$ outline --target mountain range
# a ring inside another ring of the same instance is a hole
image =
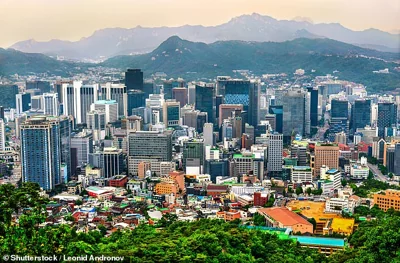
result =
[[[375,29],[369,29],[362,31],[354,31],[336,23],[323,23],[315,24],[304,19],[288,20],[278,20],[271,17],[254,13],[250,15],[243,15],[232,19],[226,23],[215,26],[186,25],[178,27],[161,27],[149,28],[138,26],[130,29],[120,28],[108,28],[95,31],[92,35],[75,42],[59,40],[52,40],[45,42],[39,42],[31,39],[14,44],[11,48],[25,52],[63,56],[67,58],[80,60],[109,58],[118,55],[139,54],[151,52],[169,37],[175,35],[187,40],[197,42],[211,43],[221,41],[235,40],[265,42],[269,41],[282,42],[299,38],[308,38],[312,39],[327,38],[367,48],[389,52],[400,52],[400,34],[393,34]]]

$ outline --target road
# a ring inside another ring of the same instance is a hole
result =
[[[389,183],[389,178],[383,175],[376,165],[373,165],[369,163],[367,164],[369,168],[372,172],[372,173],[376,174],[375,178],[381,181]]]

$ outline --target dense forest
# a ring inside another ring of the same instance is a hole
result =
[[[34,184],[25,184],[18,189],[10,185],[0,185],[0,255],[65,255],[69,256],[90,255],[124,256],[124,262],[294,262],[348,262],[352,263],[365,262],[400,262],[400,213],[390,210],[386,213],[379,210],[373,212],[378,220],[361,223],[358,230],[351,236],[349,240],[352,247],[342,252],[333,255],[328,258],[314,250],[303,248],[297,243],[291,240],[279,240],[277,236],[257,230],[249,230],[237,227],[239,222],[226,223],[220,220],[208,220],[204,219],[194,222],[175,221],[173,217],[164,218],[160,228],[142,224],[133,230],[117,231],[107,237],[104,227],[99,226],[97,231],[91,231],[87,233],[78,233],[75,229],[66,225],[39,227],[39,223],[45,222],[44,205],[47,201],[38,195],[38,186]],[[12,216],[17,213],[23,213],[19,217],[18,224],[12,222]],[[355,211],[360,215],[372,213],[368,208]]]

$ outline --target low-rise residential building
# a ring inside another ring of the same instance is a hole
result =
[[[305,166],[295,166],[292,168],[291,175],[291,181],[294,183],[301,183],[312,182],[313,176],[311,167]]]
[[[357,165],[353,165],[351,166],[350,167],[350,174],[353,179],[367,179],[369,174],[369,170],[368,166]]]

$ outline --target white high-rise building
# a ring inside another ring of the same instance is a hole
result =
[[[62,89],[63,96],[64,102],[64,115],[72,115],[75,119],[77,124],[86,123],[86,113],[90,110],[91,104],[97,101],[98,97],[99,84],[87,85],[82,83],[82,81],[74,81],[73,84],[63,84]]]
[[[5,125],[3,119],[0,118],[0,151],[5,151],[5,143],[6,139],[5,134]]]
[[[213,141],[214,143],[213,136],[213,124],[211,123],[205,123],[203,129],[203,131],[204,145],[208,145],[213,146]]]
[[[98,101],[97,101],[91,105],[91,110],[101,110],[105,112],[105,120],[106,124],[109,123],[116,122],[118,119],[119,114],[118,113],[118,103],[114,100],[100,100]]]
[[[281,172],[282,170],[282,163],[283,141],[283,135],[281,134],[276,133],[272,134],[268,134],[266,135],[267,139],[268,151],[267,149],[268,154],[267,159],[267,167],[268,173]]]
[[[128,116],[127,107],[128,106],[127,99],[128,98],[127,93],[127,89],[125,85],[123,84],[118,84],[106,83],[105,86],[101,86],[102,95],[103,96],[101,96],[103,100],[115,100],[118,104],[118,112],[120,116]],[[131,114],[130,112],[129,115]]]
[[[59,114],[58,98],[58,94],[56,93],[45,93],[43,94],[44,110],[44,114],[47,115],[58,116]]]

